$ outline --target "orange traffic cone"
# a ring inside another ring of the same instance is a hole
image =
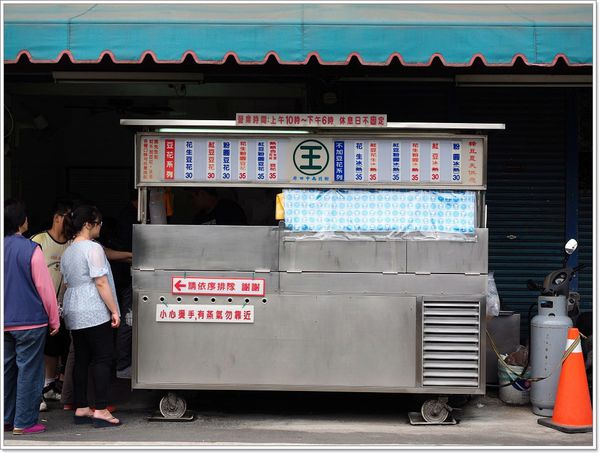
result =
[[[591,404],[581,345],[579,343],[565,360],[562,366],[552,419],[545,418],[538,419],[538,423],[544,426],[550,427],[566,433],[579,433],[592,431],[593,420]],[[569,328],[566,350],[579,338],[579,332],[577,328]]]

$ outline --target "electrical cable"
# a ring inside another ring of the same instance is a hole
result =
[[[518,378],[514,380],[509,376],[509,381],[507,384],[499,385],[497,387],[503,387],[511,385],[519,379],[528,382],[538,382],[549,378],[564,362],[571,353],[580,343],[582,338],[586,339],[587,337],[580,332],[577,338],[565,351],[560,361],[556,364],[554,368],[547,376],[527,378],[523,377],[527,369],[525,366],[522,372],[518,373],[507,364],[505,363],[500,354],[490,333],[486,327],[486,334],[490,341],[491,346],[499,360],[501,364]],[[493,387],[497,386],[492,385]]]

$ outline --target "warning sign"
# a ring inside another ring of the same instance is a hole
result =
[[[251,305],[175,305],[167,306],[158,304],[156,307],[156,322],[196,322],[229,323],[254,323],[254,307]]]

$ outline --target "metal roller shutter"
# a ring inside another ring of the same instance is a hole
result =
[[[592,310],[593,288],[593,220],[592,190],[588,189],[584,189],[579,191],[579,221],[578,225],[579,257],[578,263],[586,266],[580,272],[578,278],[578,290],[581,296],[580,303],[580,308],[584,310]]]
[[[460,94],[461,121],[504,122],[507,126],[506,132],[493,134],[489,141],[487,202],[488,206],[488,225],[490,233],[489,258],[489,269],[494,273],[503,309],[521,312],[521,337],[526,340],[528,333],[528,310],[531,304],[536,302],[538,293],[526,289],[526,281],[530,278],[541,282],[547,273],[561,266],[565,233],[565,190],[566,104],[561,90],[524,88],[498,89],[463,89]]]

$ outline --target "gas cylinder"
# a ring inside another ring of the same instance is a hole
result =
[[[538,296],[538,315],[533,318],[531,322],[531,377],[548,377],[540,381],[531,383],[530,397],[533,413],[543,416],[552,416],[561,368],[560,362],[566,346],[568,330],[572,325],[572,321],[567,315],[567,297],[563,295],[557,296]]]

